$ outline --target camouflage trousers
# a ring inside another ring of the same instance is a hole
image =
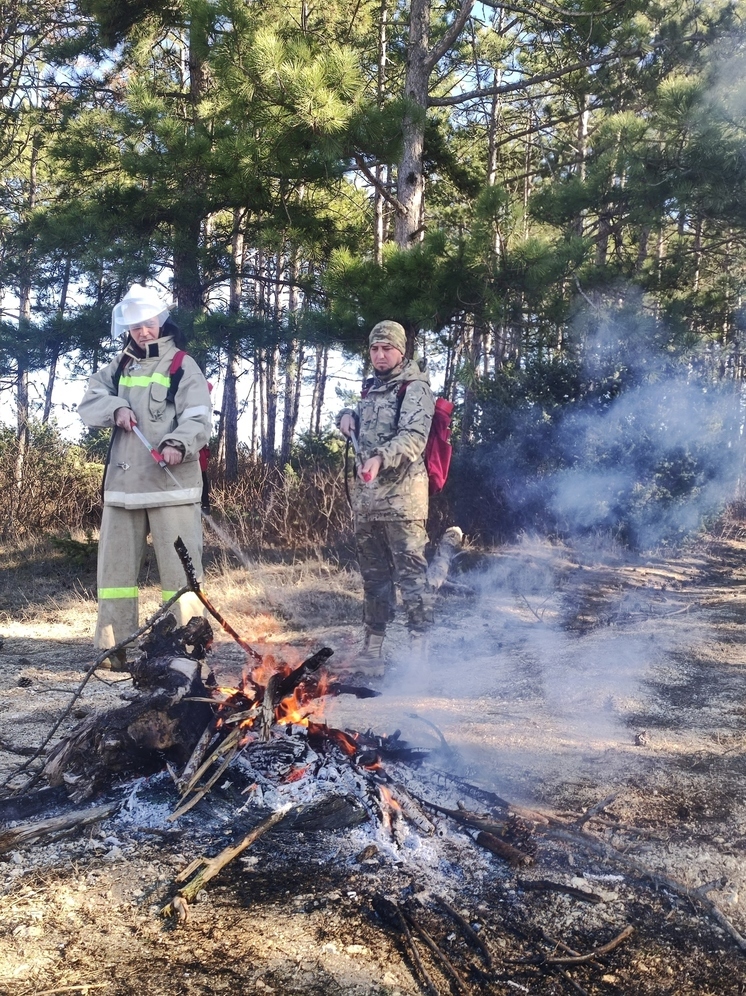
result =
[[[389,621],[393,619],[396,602],[395,583],[399,584],[410,630],[422,631],[433,619],[433,594],[427,582],[427,563],[424,553],[427,537],[424,522],[411,520],[373,521],[357,521],[355,529],[358,561],[363,580],[364,596],[364,624],[374,633],[383,634]]]

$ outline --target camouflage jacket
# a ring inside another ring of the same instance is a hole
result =
[[[356,410],[348,408],[338,414],[337,425],[345,413],[356,415],[359,427],[358,438],[362,463],[375,454],[382,458],[381,470],[373,482],[365,483],[356,476],[351,496],[355,519],[364,521],[387,520],[426,520],[428,513],[428,476],[424,461],[424,454],[434,411],[434,400],[427,375],[417,361],[405,361],[401,369],[389,379],[371,378],[365,383],[366,397],[360,399]],[[403,382],[409,382],[402,398],[397,397]]]

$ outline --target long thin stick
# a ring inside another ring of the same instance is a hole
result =
[[[136,631],[113,647],[101,651],[87,670],[85,676],[73,694],[69,704],[55,723],[47,736],[31,757],[8,775],[1,787],[6,787],[11,779],[26,770],[34,760],[40,756],[62,723],[68,716],[77,700],[95,671],[106,658],[124,648],[152,627],[157,620],[183,595],[191,589],[187,586],[183,586],[166,602],[140,627]],[[39,771],[25,784],[12,794],[16,795],[28,790],[36,784],[43,773]]]
[[[484,940],[480,937],[463,916],[444,899],[437,895],[432,896],[438,904],[459,924],[467,937],[475,946],[479,948],[483,955],[487,966],[492,968],[492,955]]]
[[[598,957],[609,953],[621,944],[634,933],[635,928],[630,925],[608,943],[592,950],[586,954],[574,956],[570,955],[564,956],[547,956],[541,960],[540,964],[561,965],[577,965],[586,963]]]
[[[397,910],[398,923],[401,931],[404,935],[407,947],[416,969],[420,974],[426,986],[434,996],[440,996],[438,988],[425,968],[417,948],[406,920],[401,910]]]
[[[467,992],[466,986],[456,969],[448,958],[435,941],[428,931],[409,913],[403,911],[403,916],[414,929],[435,957],[441,964],[446,973],[453,981],[460,992]]]
[[[174,821],[194,807],[208,793],[240,751],[240,747],[234,747],[227,755],[224,759],[221,764],[205,785],[201,786],[188,801],[167,817],[168,822]]]
[[[188,589],[193,592],[207,610],[220,624],[223,629],[258,663],[262,661],[262,656],[244,640],[213,605],[201,589],[200,584],[197,579],[193,563],[184,542],[179,535],[174,543],[174,547],[180,559],[186,574],[188,583]]]

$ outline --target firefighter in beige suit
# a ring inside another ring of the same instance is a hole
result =
[[[103,488],[104,505],[98,557],[98,615],[94,646],[102,650],[115,646],[138,628],[138,577],[150,533],[158,567],[164,602],[186,583],[184,571],[173,543],[181,535],[201,578],[202,535],[200,505],[203,486],[198,453],[208,442],[211,430],[211,407],[208,383],[194,360],[186,354],[183,359],[175,392],[169,367],[179,347],[173,336],[180,335],[176,326],[168,320],[168,310],[153,289],[135,284],[113,311],[112,334],[127,333],[124,352],[92,376],[78,412],[88,427],[112,427],[113,431]],[[194,615],[202,615],[202,607],[194,595],[187,593],[173,606],[178,625],[183,625]],[[162,468],[132,430],[134,425],[160,453],[173,477]],[[126,669],[126,655],[122,652],[108,658],[112,669]]]

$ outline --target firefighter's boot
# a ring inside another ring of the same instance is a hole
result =
[[[383,655],[383,649],[384,634],[375,632],[365,626],[362,648],[353,660],[352,665],[355,672],[368,677],[382,677],[385,672],[385,659]]]

